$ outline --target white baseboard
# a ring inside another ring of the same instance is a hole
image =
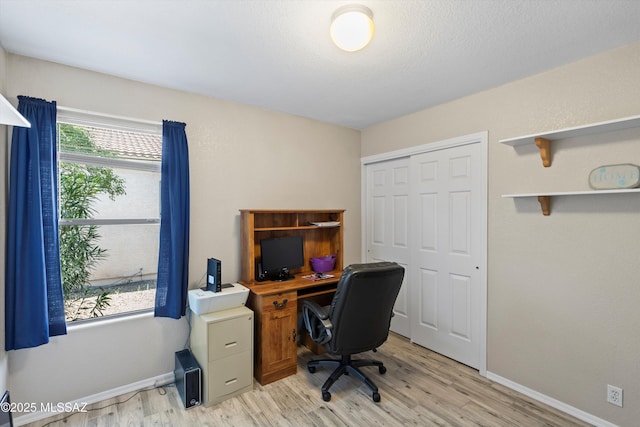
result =
[[[619,427],[617,425],[576,408],[558,400],[521,385],[491,372],[487,372],[486,378],[500,384],[534,399],[586,422],[598,427]]]
[[[134,392],[147,388],[163,386],[174,382],[174,373],[171,372],[154,377],[88,396],[71,402],[65,402],[64,405],[69,408],[83,408],[88,405],[110,399],[123,394]],[[47,418],[55,415],[59,415],[61,412],[37,411],[16,417],[13,421],[15,426],[20,426]]]

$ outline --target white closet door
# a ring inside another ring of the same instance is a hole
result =
[[[408,264],[410,256],[409,247],[409,159],[405,158],[370,164],[366,168],[367,177],[366,212],[366,262],[387,261],[394,261],[405,267],[405,279],[395,304],[391,326],[391,330],[401,335],[409,337],[410,331],[409,308],[409,273]]]
[[[416,343],[475,368],[480,368],[481,363],[482,317],[483,280],[480,269],[485,249],[482,242],[482,199],[484,195],[480,144],[468,144],[412,156],[410,162],[410,201],[411,244],[412,250],[410,278],[411,284],[411,339]]]

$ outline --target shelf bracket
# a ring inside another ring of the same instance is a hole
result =
[[[539,202],[544,216],[549,216],[550,214],[550,202],[551,196],[538,196],[538,200]]]
[[[550,143],[551,141],[545,138],[537,137],[539,138],[535,138],[535,145],[539,148],[540,154],[542,161],[544,167],[549,167],[551,164],[551,158]]]

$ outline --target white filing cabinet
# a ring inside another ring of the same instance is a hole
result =
[[[205,406],[212,405],[239,394],[253,389],[253,345],[254,323],[253,311],[243,306],[236,308],[199,315],[192,313],[190,341],[192,353],[200,365],[202,372],[202,401]]]

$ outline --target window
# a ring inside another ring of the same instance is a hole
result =
[[[108,116],[100,116],[83,113],[58,111],[58,155],[60,252],[66,319],[72,321],[114,315],[153,308],[155,299],[160,219],[160,174],[162,137],[161,125],[150,125]]]

